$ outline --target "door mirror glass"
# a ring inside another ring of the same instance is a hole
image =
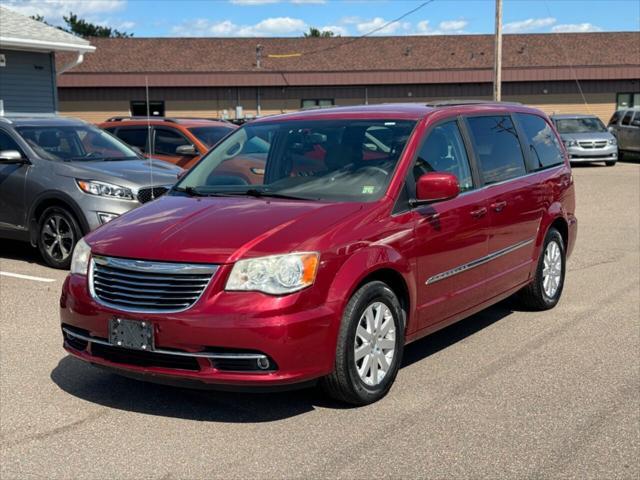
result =
[[[195,148],[194,145],[188,144],[190,145],[181,145],[176,148],[176,153],[177,155],[186,156],[196,156],[198,153]]]
[[[458,180],[454,174],[443,172],[432,172],[421,175],[418,179],[416,187],[416,194],[418,203],[426,203],[445,200],[455,198],[460,192],[460,188]]]
[[[24,162],[22,155],[19,151],[15,150],[2,150],[0,153],[0,163],[20,163]]]

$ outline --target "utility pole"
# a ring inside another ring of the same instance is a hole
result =
[[[502,0],[496,0],[495,11],[495,34],[494,43],[495,41],[494,50],[494,71],[493,94],[493,101],[501,101],[501,86],[502,54]]]

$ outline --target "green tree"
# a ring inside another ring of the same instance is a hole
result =
[[[62,16],[67,28],[57,26],[63,31],[77,35],[81,37],[96,37],[119,38],[133,37],[133,33],[122,32],[114,28],[93,24],[85,20],[80,18],[75,14],[70,12],[68,16]],[[34,15],[29,18],[31,18],[51,26],[42,15]]]
[[[316,38],[325,38],[334,37],[335,33],[331,31],[327,30],[320,31],[322,30],[319,29],[314,27],[310,27],[308,32],[304,32],[304,37],[309,38],[311,37]]]

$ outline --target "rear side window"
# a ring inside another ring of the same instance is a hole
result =
[[[529,151],[530,170],[534,171],[561,164],[563,163],[563,159],[562,150],[556,136],[548,123],[542,118],[534,115],[526,114],[517,114],[518,120],[524,132],[526,142],[525,149]]]
[[[129,145],[134,146],[138,148],[143,152],[147,151],[146,147],[148,134],[147,128],[119,128],[117,131],[116,136],[122,140]]]
[[[22,154],[22,149],[18,145],[8,134],[0,130],[0,151],[11,150],[18,151]]]
[[[467,119],[476,154],[484,181],[487,185],[515,178],[526,174],[524,159],[515,127],[510,117],[506,115],[490,116],[470,117]]]
[[[430,133],[420,150],[413,171],[416,181],[422,175],[429,172],[445,172],[454,174],[458,179],[461,191],[467,191],[473,189],[473,182],[468,158],[463,140],[456,121],[451,121],[436,126]]]
[[[631,121],[631,119],[633,115],[633,111],[632,110],[628,110],[630,111],[627,111],[621,123],[623,125],[629,125]]]
[[[622,112],[618,111],[615,111],[608,123],[609,126],[617,124],[620,119]]]

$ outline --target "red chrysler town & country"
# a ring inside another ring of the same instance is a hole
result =
[[[381,105],[298,112],[256,120],[235,131],[198,162],[167,195],[115,220],[86,236],[75,250],[71,270],[61,295],[61,318],[65,349],[77,357],[128,376],[160,382],[233,387],[269,387],[308,383],[318,380],[332,397],[354,404],[366,404],[384,397],[396,377],[405,345],[516,293],[527,307],[542,310],[554,307],[562,294],[567,258],[574,246],[577,228],[573,179],[565,150],[549,119],[541,111],[513,104],[451,102],[426,105]],[[254,168],[258,160],[262,167],[250,175],[234,175],[243,168]],[[251,153],[251,166],[244,160]]]

